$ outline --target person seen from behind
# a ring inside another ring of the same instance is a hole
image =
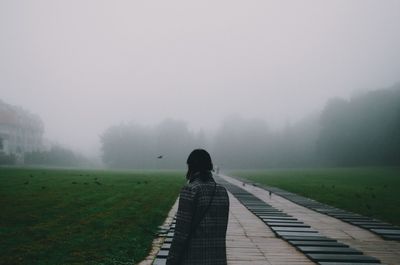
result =
[[[180,193],[179,204],[176,219],[175,231],[166,264],[169,265],[226,265],[226,233],[228,221],[229,207],[229,199],[226,189],[220,185],[216,183],[211,172],[213,168],[211,158],[208,152],[202,149],[197,149],[191,152],[187,160],[188,170],[186,176],[188,182],[182,189]]]

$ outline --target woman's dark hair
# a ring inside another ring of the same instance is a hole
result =
[[[194,149],[190,154],[187,159],[188,171],[186,176],[189,180],[191,175],[198,172],[201,173],[209,173],[212,169],[213,171],[213,166],[211,158],[209,154],[206,150],[202,149]]]

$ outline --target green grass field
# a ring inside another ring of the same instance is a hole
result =
[[[400,168],[333,168],[331,169],[294,169],[238,172],[233,172],[232,175],[246,178],[259,183],[284,189],[316,200],[333,206],[383,220],[400,226]]]
[[[175,200],[184,181],[184,174],[180,172],[120,172],[98,171],[0,168],[0,264],[132,264],[138,262],[147,255],[158,226],[162,223]]]

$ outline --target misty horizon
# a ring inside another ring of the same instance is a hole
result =
[[[229,1],[189,3],[184,1],[154,2],[140,2],[120,1],[115,3],[89,0],[76,2],[30,1],[1,1],[0,6],[0,99],[9,104],[19,106],[41,117],[45,126],[45,138],[91,156],[100,156],[100,135],[110,126],[133,123],[145,126],[155,126],[168,118],[185,122],[193,132],[203,130],[207,134],[214,134],[225,118],[234,115],[245,118],[265,121],[271,130],[279,130],[290,124],[294,124],[309,116],[321,112],[329,99],[336,98],[349,98],[360,93],[390,87],[400,81],[400,29],[400,1],[335,1],[325,2],[311,1],[285,2],[281,1],[253,2]]]

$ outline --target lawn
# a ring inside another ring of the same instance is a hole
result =
[[[22,169],[0,168],[0,264],[133,264],[144,258],[148,252],[158,226],[163,222],[170,208],[176,199],[180,189],[184,182],[184,174],[180,172],[125,172],[35,169]]]
[[[316,200],[333,206],[383,220],[400,226],[400,168],[329,168],[327,169],[285,169],[277,170],[233,172],[232,175],[238,176],[244,178],[266,185],[278,187]]]

